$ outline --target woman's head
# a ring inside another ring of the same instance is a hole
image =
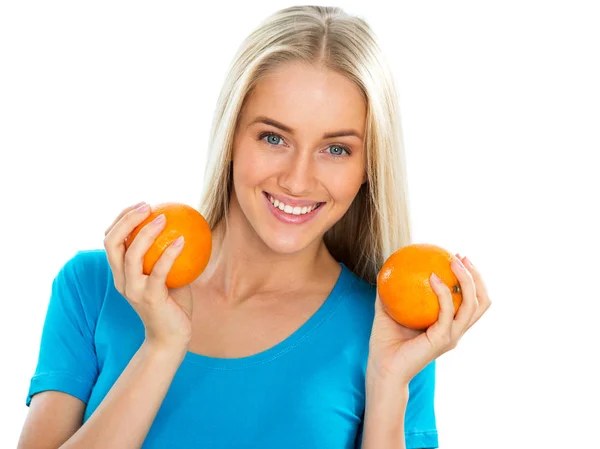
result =
[[[394,84],[371,30],[363,20],[349,15],[334,7],[298,6],[281,10],[265,20],[243,43],[231,66],[219,98],[211,132],[209,152],[201,210],[212,228],[226,218],[232,201],[237,203],[256,232],[269,247],[278,252],[294,252],[312,244],[324,234],[325,243],[333,256],[369,282],[374,283],[381,264],[392,251],[410,242],[406,181],[399,112]],[[323,203],[306,223],[289,225],[274,217],[268,194],[307,203],[295,219],[301,219],[315,201]],[[324,138],[323,133],[354,130],[357,135]],[[292,129],[284,130],[271,123],[255,122],[268,117]]]
[[[348,210],[366,176],[363,141],[366,106],[360,91],[353,82],[337,72],[302,62],[286,62],[270,70],[254,88],[246,100],[235,131],[233,146],[233,181],[230,203],[231,207],[271,250],[277,253],[295,253],[310,246],[319,247],[323,236]]]

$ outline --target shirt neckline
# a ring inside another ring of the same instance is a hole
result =
[[[282,341],[267,349],[258,353],[249,356],[234,358],[221,358],[209,356],[188,351],[182,363],[190,363],[220,370],[234,370],[269,362],[277,358],[298,346],[316,329],[328,319],[337,306],[345,296],[346,291],[349,287],[352,279],[351,272],[343,263],[339,262],[341,266],[341,270],[337,280],[334,286],[321,306],[294,332]]]

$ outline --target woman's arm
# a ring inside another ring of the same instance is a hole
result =
[[[434,360],[456,346],[463,335],[485,312],[491,304],[486,287],[477,269],[471,264],[467,263],[468,269],[458,257],[453,257],[451,268],[459,280],[462,293],[462,302],[456,314],[450,288],[432,274],[430,284],[439,299],[440,309],[438,320],[424,331],[410,329],[395,322],[385,310],[377,293],[375,305],[375,315],[370,340],[366,379],[366,398],[365,419],[363,431],[363,449],[406,449],[404,425],[409,396],[408,386],[412,379]]]
[[[61,391],[49,390],[35,394],[32,398],[27,416],[23,427],[17,449],[51,449],[58,448],[74,434],[82,424],[85,411],[85,402],[74,396]]]
[[[404,428],[405,413],[409,395],[408,384],[399,384],[397,380],[388,380],[376,378],[367,371],[366,390],[366,403],[362,444],[362,449],[406,449]]]
[[[129,449],[141,447],[169,388],[173,378],[186,353],[186,349],[158,348],[144,342],[102,402],[82,427],[83,403],[62,393],[52,396],[48,395],[38,402],[34,395],[18,448],[21,449],[74,449],[79,448],[92,449],[96,448]]]

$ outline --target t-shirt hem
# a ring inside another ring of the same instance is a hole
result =
[[[72,395],[87,404],[90,396],[93,385],[92,381],[79,378],[67,373],[52,373],[42,373],[34,375],[31,380],[28,394],[25,405],[29,406],[33,395],[41,392],[50,390],[63,392]]]
[[[418,431],[408,432],[405,434],[406,448],[409,449],[435,449],[439,447],[438,440],[438,432],[435,430],[429,430],[427,431]]]

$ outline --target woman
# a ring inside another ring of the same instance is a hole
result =
[[[399,115],[393,83],[374,38],[365,22],[336,8],[301,6],[278,11],[249,36],[238,52],[222,90],[212,128],[202,211],[213,231],[213,249],[207,269],[191,285],[169,292],[164,278],[185,242],[180,240],[167,249],[149,277],[142,274],[140,261],[165,221],[148,224],[126,252],[124,238],[150,213],[146,203],[125,208],[106,231],[105,250],[81,251],[66,263],[55,279],[42,338],[38,365],[27,397],[29,409],[19,448],[278,448],[429,448],[438,446],[433,402],[435,359],[453,346],[490,305],[483,282],[474,268],[465,268],[457,256],[452,264],[465,296],[455,319],[448,287],[432,283],[441,303],[439,321],[422,334],[396,324],[382,309],[375,288],[376,276],[385,258],[398,248],[411,243]]]

